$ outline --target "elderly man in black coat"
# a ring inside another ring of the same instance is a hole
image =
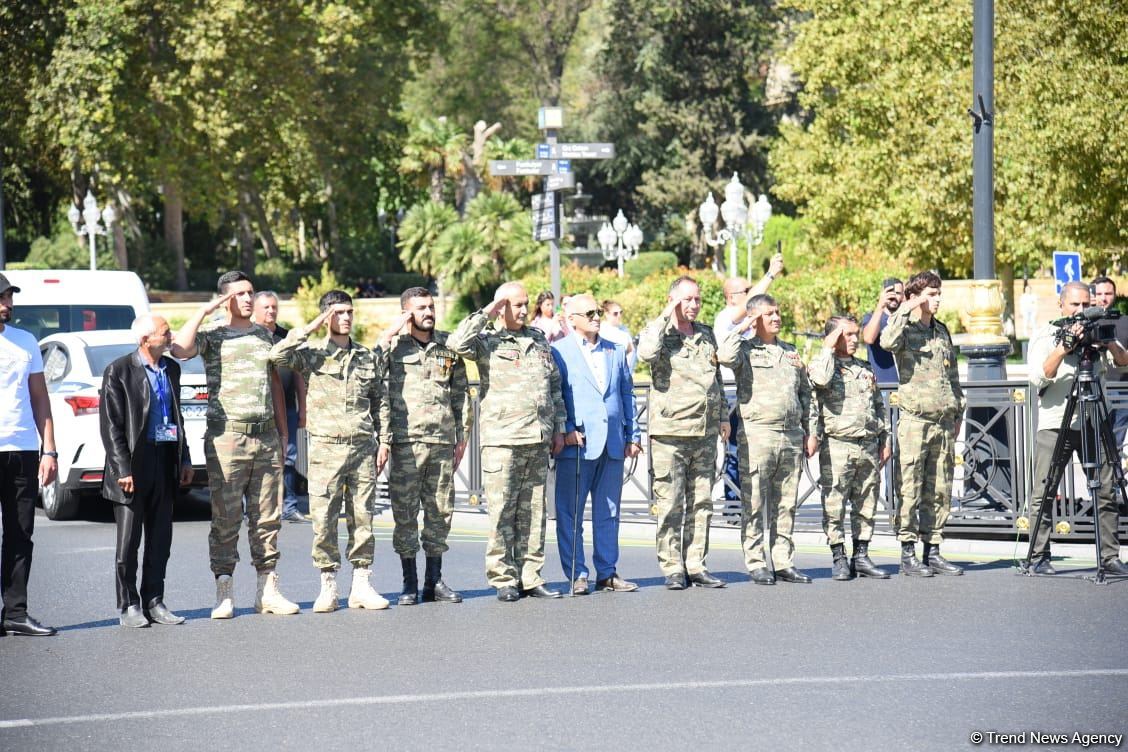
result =
[[[116,527],[116,592],[122,627],[148,627],[150,622],[171,625],[184,623],[184,618],[172,613],[164,604],[164,580],[172,539],[172,511],[178,485],[191,483],[192,470],[180,408],[180,365],[165,355],[171,344],[170,326],[162,317],[145,315],[135,319],[131,328],[139,349],[114,361],[105,370],[100,405],[100,428],[106,456],[102,495],[114,504]],[[138,552],[143,530],[145,542],[140,594],[137,588]]]

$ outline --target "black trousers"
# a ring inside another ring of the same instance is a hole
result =
[[[35,451],[0,451],[0,514],[3,530],[0,546],[0,588],[3,598],[3,619],[21,619],[27,615],[27,586],[31,567],[33,547],[32,539],[35,515],[35,502],[38,491],[38,477],[39,453]]]
[[[173,505],[176,497],[178,470],[177,443],[157,444],[145,443],[136,448],[132,460],[133,468],[147,468],[143,474],[134,473],[135,487],[132,501],[126,504],[114,504],[117,537],[115,578],[118,609],[122,610],[131,605],[148,605],[155,599],[163,599],[165,574],[172,541],[173,519]],[[138,554],[143,533],[145,541],[140,593],[137,587]]]

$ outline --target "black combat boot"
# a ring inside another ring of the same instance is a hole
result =
[[[397,602],[401,606],[417,605],[418,601],[418,584],[416,563],[416,559],[413,555],[412,557],[401,557],[401,561],[403,576],[403,591]]]
[[[833,561],[832,566],[832,579],[838,581],[847,581],[852,579],[852,575],[843,543],[831,545],[831,548]]]
[[[889,573],[878,567],[868,558],[868,541],[853,540],[853,556],[851,560],[851,571],[858,576],[871,578],[886,579],[890,577]]]
[[[422,592],[422,601],[427,602],[436,602],[458,603],[462,602],[462,596],[444,583],[441,578],[442,556],[426,556],[426,565],[425,580]]]
[[[932,577],[933,573],[929,567],[924,565],[917,559],[915,551],[915,542],[902,542],[901,565],[900,570],[903,575],[911,576]]]
[[[946,560],[940,555],[939,544],[934,544],[924,543],[923,564],[929,568],[933,573],[940,575],[956,576],[964,574],[962,568]]]

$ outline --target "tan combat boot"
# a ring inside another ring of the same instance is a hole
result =
[[[333,570],[321,571],[321,589],[319,594],[313,605],[313,611],[317,613],[327,613],[337,610],[339,604],[338,599],[339,597],[335,574]]]
[[[233,597],[233,578],[229,575],[220,575],[216,580],[216,605],[212,610],[210,615],[212,619],[228,619],[233,618],[234,614]]]
[[[259,573],[255,608],[258,613],[271,613],[281,615],[299,614],[299,606],[285,598],[278,588],[278,576],[275,571]]]
[[[351,608],[360,608],[374,610],[386,609],[389,605],[389,601],[382,597],[379,593],[375,591],[370,582],[371,572],[369,568],[354,568],[352,584],[347,605]]]

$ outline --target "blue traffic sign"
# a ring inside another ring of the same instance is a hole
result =
[[[550,144],[546,143],[539,143],[536,147],[536,159],[552,159],[552,149]]]
[[[571,173],[571,164],[570,160],[556,160],[556,170],[557,174],[566,174]]]
[[[1062,288],[1067,282],[1082,281],[1081,255],[1079,252],[1053,252],[1054,274],[1056,285],[1056,292],[1060,294]]]

